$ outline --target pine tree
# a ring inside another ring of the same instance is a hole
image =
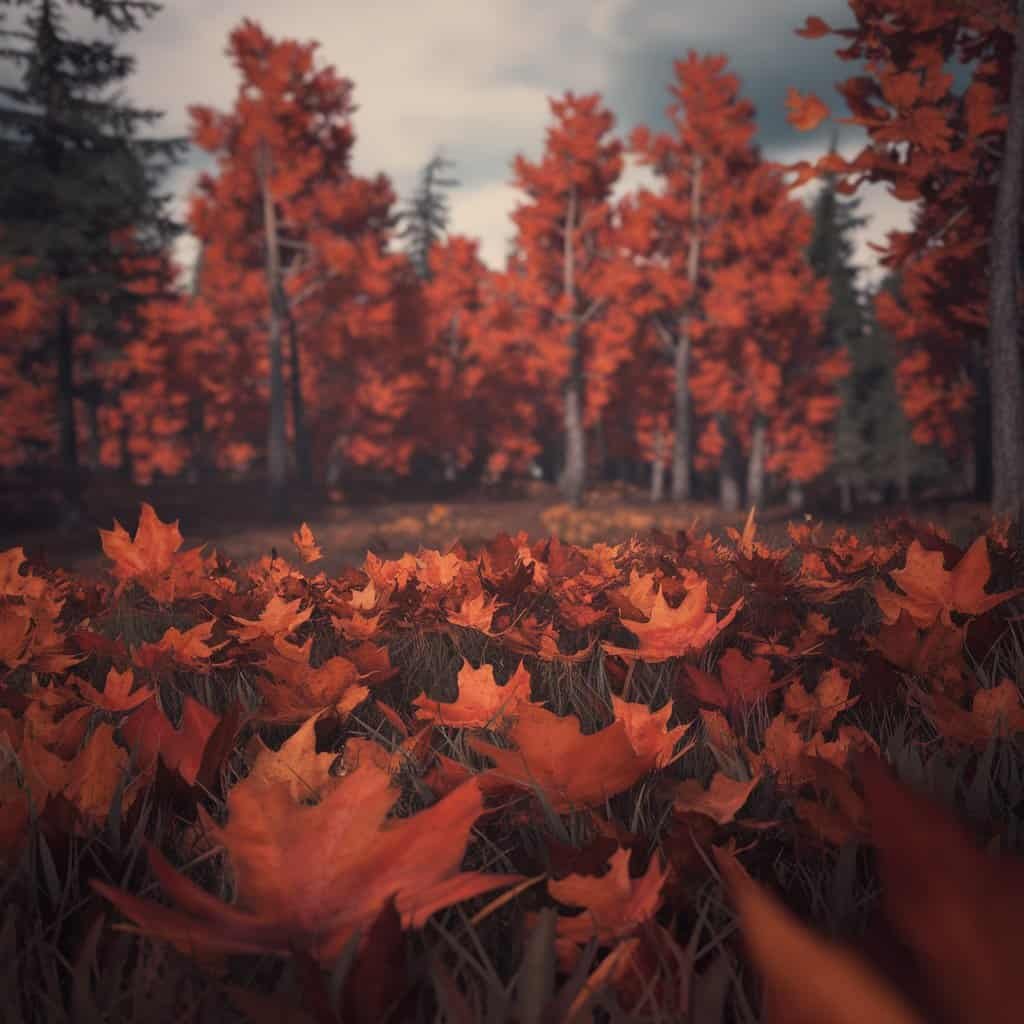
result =
[[[443,175],[445,169],[454,165],[439,153],[430,160],[421,173],[419,185],[401,219],[405,222],[399,237],[408,240],[408,249],[411,261],[420,279],[428,282],[432,276],[429,258],[431,249],[445,237],[450,215],[447,195],[442,190],[459,186],[459,181]]]
[[[818,277],[829,281],[830,303],[825,320],[823,341],[826,348],[846,350],[851,362],[851,373],[840,386],[841,405],[837,425],[834,465],[843,513],[852,511],[854,489],[863,489],[865,482],[865,462],[869,455],[864,434],[862,393],[863,373],[871,373],[871,366],[864,366],[865,316],[856,281],[851,232],[865,224],[866,219],[857,215],[859,199],[841,200],[838,195],[834,176],[827,175],[813,205],[814,231],[807,253],[808,260]],[[833,136],[832,153],[836,141]]]
[[[56,294],[52,333],[44,356],[56,364],[60,463],[64,480],[67,521],[78,519],[80,504],[79,446],[74,415],[74,399],[84,391],[76,382],[77,338],[87,332],[102,341],[94,347],[82,378],[92,389],[91,402],[102,402],[99,362],[140,324],[139,314],[153,266],[179,230],[165,210],[171,196],[158,194],[159,180],[184,154],[188,140],[137,138],[138,128],[154,123],[163,113],[135,107],[109,90],[130,76],[136,62],[109,41],[74,38],[65,26],[70,7],[88,11],[99,25],[113,33],[135,31],[162,6],[147,0],[28,0],[31,7],[21,27],[0,29],[5,44],[0,53],[22,70],[20,85],[0,87],[0,258],[19,261],[32,280],[53,282]],[[25,7],[25,0],[0,0],[0,7]]]

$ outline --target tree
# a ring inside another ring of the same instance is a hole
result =
[[[607,137],[615,121],[597,93],[578,97],[569,91],[563,98],[548,101],[556,122],[548,129],[545,151],[540,162],[532,163],[519,155],[515,161],[515,185],[526,193],[529,201],[518,206],[512,216],[518,230],[518,246],[525,258],[525,275],[517,280],[524,296],[537,315],[538,342],[545,348],[553,376],[561,381],[565,452],[561,483],[565,496],[576,505],[582,502],[587,470],[585,418],[598,410],[587,410],[588,364],[599,354],[595,321],[607,307],[608,299],[603,290],[611,228],[611,209],[608,198],[622,168],[622,143]]]
[[[840,386],[841,404],[837,427],[834,467],[840,494],[840,504],[844,515],[852,512],[854,491],[863,487],[867,481],[866,462],[871,456],[871,448],[866,438],[867,428],[865,403],[871,393],[871,386],[864,386],[874,367],[864,364],[868,339],[865,313],[856,280],[856,269],[852,263],[854,247],[851,232],[864,225],[867,219],[857,216],[859,199],[842,199],[836,189],[835,175],[827,174],[812,206],[814,232],[807,253],[808,261],[818,277],[828,282],[830,300],[824,323],[823,342],[829,349],[846,351],[850,357],[852,372]],[[834,132],[830,151],[835,154],[837,137]]]
[[[21,83],[0,89],[5,102],[0,108],[0,253],[30,279],[53,281],[55,310],[47,355],[55,365],[59,452],[64,479],[66,519],[76,520],[80,510],[79,448],[75,417],[76,338],[88,331],[107,349],[116,348],[120,324],[138,322],[134,314],[143,300],[130,288],[134,270],[147,277],[153,266],[143,257],[162,254],[178,230],[164,210],[169,197],[156,192],[161,175],[185,152],[186,140],[138,138],[138,130],[163,116],[159,111],[138,109],[107,91],[131,75],[135,62],[106,40],[85,41],[72,37],[65,27],[67,12],[76,7],[91,14],[110,33],[138,31],[142,20],[157,14],[162,5],[144,0],[31,0],[24,28],[4,29],[4,55],[22,69]],[[8,8],[15,0],[0,0]]]
[[[652,273],[651,289],[661,300],[653,321],[674,371],[672,497],[675,502],[690,498],[693,450],[693,416],[690,382],[695,323],[701,319],[703,298],[708,286],[708,233],[727,220],[734,193],[732,183],[750,170],[756,159],[752,141],[756,130],[753,104],[741,98],[739,77],[726,72],[727,58],[723,55],[702,55],[690,50],[686,59],[674,62],[675,81],[669,90],[674,99],[667,112],[673,123],[673,131],[652,136],[647,126],[637,127],[631,138],[631,149],[664,183],[658,194],[643,190],[639,199],[649,206],[649,232],[644,252]]]
[[[225,115],[204,107],[191,107],[195,141],[220,158],[218,176],[203,175],[190,217],[193,229],[204,244],[204,295],[249,343],[263,346],[268,411],[266,452],[272,503],[278,515],[285,511],[288,477],[286,396],[290,393],[295,460],[300,478],[308,482],[314,462],[314,418],[344,434],[338,406],[348,415],[360,406],[356,396],[371,403],[367,435],[383,410],[380,391],[389,369],[381,364],[393,351],[391,340],[401,261],[386,253],[394,196],[387,178],[363,179],[350,173],[353,124],[352,83],[328,67],[314,67],[315,44],[273,40],[254,22],[247,20],[232,32],[228,51],[242,76],[234,111]],[[390,410],[407,401],[408,387],[396,380],[395,394],[383,406]],[[320,443],[321,463],[325,463],[337,434]],[[341,353],[354,340],[367,343],[364,352]]]
[[[849,368],[845,351],[830,351],[820,344],[821,326],[828,303],[827,283],[817,280],[804,255],[812,233],[812,220],[804,205],[790,197],[782,167],[758,160],[748,174],[732,182],[732,215],[721,223],[709,243],[709,280],[700,327],[700,350],[692,383],[697,410],[705,420],[700,446],[717,457],[721,504],[726,511],[736,511],[744,494],[743,468],[746,464],[746,501],[760,504],[766,497],[766,475],[771,473],[791,484],[803,485],[825,472],[832,458],[834,420],[839,406],[836,386]]]
[[[1024,504],[1024,386],[1015,280],[1020,260],[1020,183],[1024,153],[1024,61],[1019,59],[1023,16],[1004,0],[928,0],[858,0],[852,6],[857,25],[836,31],[819,18],[811,18],[799,33],[813,39],[835,32],[851,41],[838,55],[848,60],[868,60],[864,73],[839,85],[855,122],[868,130],[868,143],[851,162],[827,157],[828,165],[797,164],[798,180],[830,169],[839,173],[842,189],[853,191],[864,181],[886,181],[898,198],[919,203],[910,231],[891,233],[883,263],[900,271],[908,318],[897,333],[908,349],[899,367],[905,404],[917,441],[938,440],[948,451],[961,452],[973,441],[978,469],[986,464],[981,448],[991,444],[993,512],[1020,517]],[[977,432],[970,403],[991,406],[990,426]],[[960,90],[946,65],[954,60],[965,69],[966,86]],[[882,292],[880,316],[892,320],[900,312]],[[979,491],[986,482],[978,472]]]
[[[444,176],[444,169],[455,166],[438,152],[427,164],[421,173],[418,187],[411,200],[409,206],[401,215],[404,225],[398,237],[407,239],[410,257],[418,275],[422,280],[429,281],[432,275],[430,257],[431,250],[445,237],[450,216],[447,196],[443,190],[456,187],[460,184],[456,179]]]

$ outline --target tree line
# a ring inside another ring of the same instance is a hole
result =
[[[317,44],[273,38],[248,18],[231,33],[226,52],[240,76],[231,110],[192,106],[188,139],[142,137],[160,112],[134,108],[113,91],[135,68],[113,43],[82,40],[67,29],[67,9],[83,5],[114,34],[139,30],[161,5],[134,0],[34,0],[22,24],[5,27],[2,57],[18,68],[20,84],[0,89],[0,448],[4,473],[46,472],[61,480],[65,507],[73,518],[87,473],[118,472],[144,484],[159,475],[199,480],[221,473],[262,473],[280,515],[293,492],[335,488],[365,472],[480,482],[541,470],[578,503],[595,479],[643,480],[654,500],[716,496],[726,510],[783,497],[798,506],[810,494],[844,509],[940,484],[991,496],[995,513],[1019,517],[1024,501],[1024,422],[1019,322],[1020,206],[1024,72],[1016,59],[1024,18],[1007,2],[856,0],[849,29],[809,17],[799,35],[844,38],[843,59],[865,61],[864,72],[837,86],[867,142],[851,160],[832,146],[818,161],[786,166],[766,159],[756,143],[756,112],[724,55],[691,52],[674,63],[665,131],[639,125],[624,139],[599,94],[554,96],[540,159],[514,158],[511,180],[524,196],[512,214],[513,240],[503,269],[487,268],[473,239],[448,232],[448,191],[458,185],[441,155],[430,161],[410,202],[401,208],[388,176],[353,173],[354,83],[317,58]],[[869,182],[887,182],[897,198],[917,203],[910,229],[891,233],[880,257],[887,275],[873,291],[857,282],[851,235],[862,223],[856,192]],[[171,247],[178,232],[160,185],[191,143],[216,159],[192,189],[186,223],[201,248],[190,286],[181,287]],[[792,87],[788,118],[798,130],[816,129],[830,114],[824,102]],[[648,168],[653,184],[616,196],[627,157]],[[809,208],[792,191],[811,179],[821,183]]]

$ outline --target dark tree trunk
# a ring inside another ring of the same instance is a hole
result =
[[[689,368],[691,352],[691,342],[689,330],[689,314],[680,318],[674,353],[674,439],[672,493],[673,502],[689,501],[691,494],[692,453],[691,402],[689,383]],[[702,158],[698,155],[694,159],[691,193],[691,234],[688,255],[687,277],[695,296],[700,267],[701,241]]]
[[[73,526],[80,521],[82,513],[82,494],[77,433],[74,406],[73,354],[74,336],[68,301],[62,301],[58,313],[55,340],[57,363],[57,407],[59,430],[59,457],[65,506],[62,513],[63,526]]]
[[[570,192],[564,232],[563,293],[571,299],[576,322],[569,339],[570,355],[569,371],[564,390],[565,461],[560,485],[567,499],[574,505],[582,505],[586,476],[586,445],[583,408],[584,390],[583,341],[576,307],[575,254],[573,246],[573,236],[576,225],[576,193],[574,187]]]
[[[280,278],[281,273],[275,205],[270,190],[270,164],[268,147],[263,143],[259,168],[265,236],[267,285],[270,300],[269,319],[269,381],[270,399],[268,437],[268,478],[272,516],[277,519],[285,519],[287,512],[287,446],[285,393],[283,372],[281,291]]]
[[[691,473],[692,451],[691,426],[691,398],[689,385],[690,342],[688,325],[685,316],[680,325],[680,332],[675,345],[674,358],[674,437],[672,471],[672,499],[676,502],[688,501],[691,496]]]
[[[307,491],[313,488],[313,470],[311,445],[301,386],[301,360],[297,326],[282,288],[280,301],[282,309],[286,312],[289,340],[290,388],[293,423],[295,463],[299,482]]]
[[[659,504],[664,498],[665,460],[665,439],[661,428],[656,428],[654,439],[654,447],[651,477],[650,502]]]
[[[766,427],[763,417],[758,415],[755,419],[752,432],[751,449],[747,467],[747,497],[748,503],[763,506],[765,489],[767,444]]]
[[[908,429],[904,428],[900,432],[897,444],[897,452],[896,477],[898,500],[906,505],[911,501],[910,463],[910,438]]]
[[[725,441],[725,446],[721,456],[719,468],[719,494],[722,511],[728,514],[736,513],[740,508],[742,503],[741,480],[741,456],[732,425],[727,416],[719,415],[719,426]]]
[[[991,382],[993,489],[992,508],[995,515],[1024,520],[1024,377],[1019,330],[1018,290],[1020,255],[1020,223],[1024,182],[1024,0],[1017,0],[1017,20],[1006,141],[993,220],[991,266],[989,343]]]
[[[975,346],[975,358],[971,375],[975,388],[976,397],[973,406],[973,449],[971,461],[972,473],[970,492],[977,501],[990,502],[993,496],[993,433],[991,387],[989,373],[984,364],[984,355],[980,343]]]
[[[561,484],[563,492],[568,500],[577,506],[582,504],[586,475],[586,441],[583,420],[583,382],[582,359],[579,352],[579,338],[574,340],[574,347],[569,376],[565,388],[564,411],[564,421],[566,445],[565,462]]]

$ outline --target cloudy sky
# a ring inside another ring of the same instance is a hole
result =
[[[199,103],[230,110],[239,79],[224,51],[230,30],[246,17],[257,20],[272,37],[320,41],[319,58],[355,82],[356,172],[389,174],[403,203],[411,193],[421,168],[438,149],[453,161],[461,186],[451,194],[452,230],[481,238],[483,258],[495,267],[503,264],[512,211],[520,196],[509,184],[514,154],[539,157],[550,115],[547,99],[570,89],[580,92],[600,91],[617,118],[617,129],[624,138],[638,122],[664,127],[672,62],[690,50],[726,53],[758,110],[761,142],[768,157],[787,161],[820,154],[828,145],[828,127],[804,136],[785,123],[786,87],[815,90],[841,116],[846,114],[833,84],[857,70],[833,56],[838,39],[804,40],[793,33],[813,13],[838,26],[853,21],[845,0],[613,0],[376,0],[370,4],[353,0],[218,0],[168,0],[163,11],[123,44],[138,57],[138,70],[124,90],[132,100],[167,111],[160,130],[170,135],[188,132],[187,105]],[[866,195],[862,210],[872,217],[860,240],[858,259],[872,278],[873,256],[866,244],[905,222],[910,208],[877,189]],[[181,205],[208,158],[198,151],[170,182]],[[843,128],[839,149],[848,154],[857,150],[859,137],[849,126]],[[627,189],[642,181],[642,171],[628,169],[620,188]],[[192,248],[185,242],[180,255],[187,260]]]

